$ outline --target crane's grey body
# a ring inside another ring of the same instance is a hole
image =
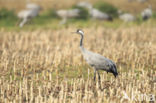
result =
[[[56,13],[58,16],[62,18],[62,22],[61,20],[60,24],[65,24],[67,20],[67,19],[72,18],[78,17],[80,14],[80,10],[78,9],[73,9],[69,10],[58,10]]]
[[[33,18],[34,18],[38,15],[40,10],[41,10],[41,7],[40,6],[36,4],[31,3],[26,5],[26,9],[19,12],[17,16],[19,17],[17,18],[20,18],[22,20],[20,24],[19,23],[19,27],[23,27],[24,25],[25,24],[30,20]]]
[[[78,3],[77,6],[87,8],[89,11],[90,16],[94,19],[101,20],[107,20],[112,21],[112,17],[106,13],[99,10],[95,8],[93,8],[93,6],[89,3],[85,1]]]
[[[100,10],[93,8],[92,9],[91,8],[89,12],[92,18],[100,20],[112,20],[112,19],[107,13],[103,12],[100,11]]]
[[[125,22],[131,22],[136,20],[136,18],[133,14],[129,13],[123,13],[123,11],[122,10],[118,10],[118,12],[119,18]]]
[[[152,8],[150,4],[149,7],[143,10],[141,14],[143,20],[147,20],[148,19],[152,16]]]
[[[117,71],[113,68],[117,68],[115,67],[115,63],[112,61],[99,54],[95,53],[92,52],[87,50],[81,46],[80,47],[80,48],[84,58],[88,64],[98,70],[104,70],[108,72],[114,71],[115,72]],[[110,70],[111,69],[113,70]]]
[[[114,62],[109,59],[108,59],[101,55],[96,53],[94,53],[85,49],[83,46],[83,39],[84,35],[83,30],[82,32],[79,28],[76,33],[80,34],[81,36],[80,45],[80,49],[82,53],[84,58],[89,65],[94,68],[94,81],[96,77],[96,71],[97,73],[99,69],[100,70],[103,70],[107,72],[108,74],[108,72],[113,73],[114,76],[116,77],[118,75],[116,66]],[[100,81],[100,76],[98,72],[98,76],[98,77]]]
[[[135,20],[135,16],[131,15],[133,14],[127,13],[123,13],[125,14],[122,14],[118,17],[125,22],[131,22]]]
[[[81,2],[80,1],[77,5],[77,6],[82,7],[89,9],[89,10],[93,8],[92,6],[93,5],[88,2],[84,1]]]

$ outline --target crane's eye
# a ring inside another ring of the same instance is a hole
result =
[[[77,32],[80,32],[82,30],[78,29]]]
[[[78,28],[77,33],[82,34],[84,34],[82,30],[80,28],[79,30]]]

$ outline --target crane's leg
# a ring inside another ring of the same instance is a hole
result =
[[[94,81],[96,81],[96,69],[94,67]]]
[[[99,89],[101,89],[101,80],[100,76],[99,71],[97,71],[98,75],[98,79]]]
[[[101,78],[99,72],[97,70],[98,74],[98,78],[99,82],[101,82]]]
[[[22,27],[23,27],[23,25],[27,22],[27,18],[24,18],[22,22],[21,22],[19,26]]]
[[[63,18],[61,22],[59,23],[61,24],[65,24],[67,22],[67,18]]]
[[[16,22],[16,26],[18,26],[22,20],[23,19],[18,19],[17,24]]]

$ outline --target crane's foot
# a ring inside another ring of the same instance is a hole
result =
[[[96,82],[96,76],[94,76],[93,80],[94,78],[94,82]]]
[[[101,82],[101,78],[99,72],[98,73],[98,81]]]
[[[94,82],[96,82],[96,69],[94,69]]]

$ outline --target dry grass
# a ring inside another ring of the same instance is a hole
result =
[[[129,102],[131,103],[137,101],[128,101],[123,99],[123,92],[125,91],[130,98],[132,93],[136,94],[136,98],[138,101],[138,94],[152,94],[156,96],[156,40],[155,42],[156,34],[156,27],[142,27],[123,28],[113,29],[106,29],[102,27],[92,28],[85,28],[84,30],[86,34],[84,43],[86,48],[93,51],[101,54],[115,61],[117,65],[119,73],[119,77],[115,79],[112,74],[108,74],[103,71],[100,73],[102,77],[101,84],[101,88],[99,88],[99,84],[93,82],[93,71],[85,62],[82,58],[79,48],[79,35],[72,35],[70,32],[77,29],[71,27],[66,29],[56,30],[44,30],[12,32],[1,31],[0,35],[0,99],[1,103],[61,103],[69,103],[67,102],[76,103],[117,103],[121,102],[125,103]],[[145,98],[143,102],[147,102]]]

